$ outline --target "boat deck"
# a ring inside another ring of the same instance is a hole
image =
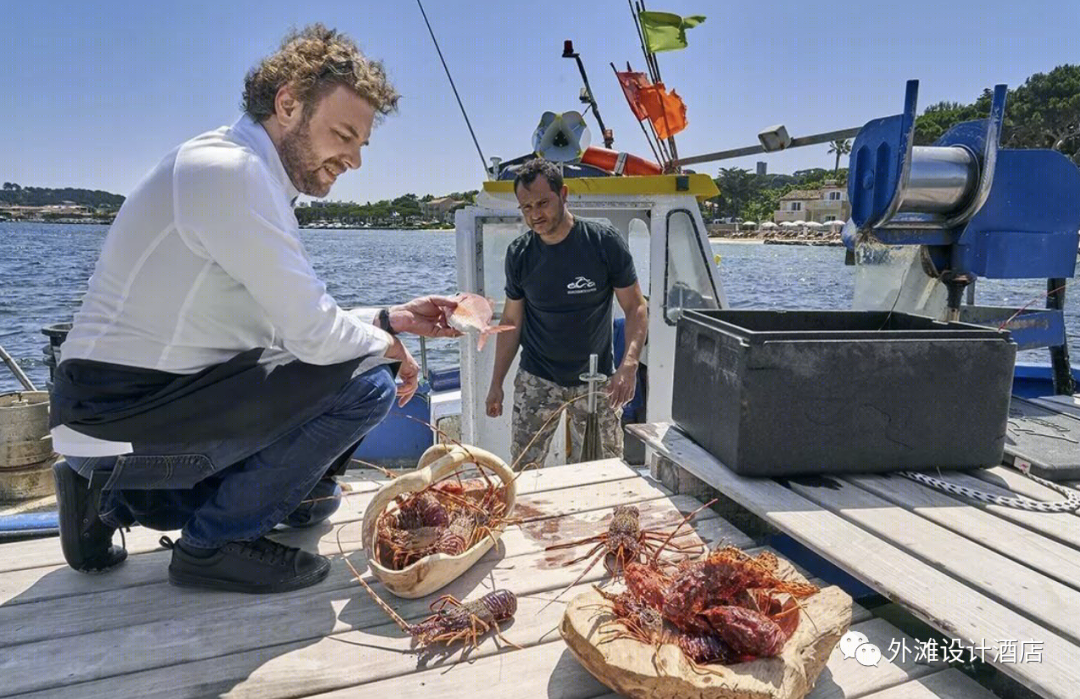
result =
[[[674,494],[620,461],[608,460],[529,472],[519,479],[518,510],[524,522],[507,530],[500,545],[443,592],[471,599],[495,587],[513,590],[520,598],[515,620],[502,628],[506,638],[523,648],[516,650],[486,637],[478,648],[463,653],[461,647],[420,654],[357,585],[341,554],[367,575],[359,539],[362,514],[380,481],[353,477],[349,494],[331,522],[313,530],[281,532],[280,539],[314,548],[334,558],[330,578],[314,588],[273,596],[250,596],[175,588],[166,582],[169,553],[157,545],[159,533],[136,528],[126,537],[130,559],[117,570],[98,576],[80,575],[64,566],[57,538],[0,544],[0,695],[86,698],[228,696],[251,697],[440,697],[535,697],[584,698],[614,696],[581,667],[566,648],[556,629],[564,605],[542,606],[580,574],[586,564],[562,565],[585,549],[544,553],[545,546],[603,531],[615,504],[638,504],[646,527],[667,526],[700,505],[692,496]],[[995,696],[956,669],[907,657],[866,668],[835,650],[811,695],[813,699],[866,697],[875,699],[986,698]],[[724,542],[752,550],[755,542],[709,509],[695,519],[696,534],[710,544]],[[852,625],[880,647],[913,640],[894,626],[856,605]],[[1046,590],[1024,594],[1031,604],[1055,608],[1058,627],[1078,618],[1064,598],[1056,599]],[[1047,636],[1046,668],[1079,668],[1080,664]],[[386,597],[407,620],[422,618],[432,598],[408,601]],[[603,577],[599,565],[561,599],[567,600]],[[799,509],[820,511],[806,500]],[[1007,631],[1024,632],[1020,624]]]
[[[892,600],[941,632],[966,660],[973,653],[1039,696],[1057,699],[1076,699],[1080,692],[1080,516],[1075,512],[1050,513],[1020,510],[993,504],[984,505],[923,486],[900,475],[850,475],[781,480],[737,476],[671,424],[634,425],[630,429],[660,456],[655,466],[662,480],[681,491],[708,485]],[[945,480],[996,495],[1021,495],[1047,502],[1061,501],[1064,497],[1009,468],[999,467],[968,472],[946,472]],[[691,477],[685,487],[673,483],[688,473]]]

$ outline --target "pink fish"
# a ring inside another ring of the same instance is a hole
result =
[[[494,314],[493,301],[473,293],[460,293],[455,299],[457,303],[457,307],[449,317],[448,322],[451,327],[463,333],[479,333],[477,349],[482,350],[486,343],[488,336],[507,330],[514,329],[513,325],[489,325]]]

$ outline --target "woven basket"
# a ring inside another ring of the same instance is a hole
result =
[[[374,554],[376,524],[380,516],[398,495],[420,491],[466,465],[475,463],[486,468],[490,478],[493,472],[503,483],[507,517],[512,512],[516,497],[515,474],[502,459],[482,449],[470,446],[451,446],[440,444],[428,449],[420,458],[417,470],[403,475],[389,482],[379,490],[365,512],[362,528],[362,541],[372,573],[394,595],[408,599],[424,597],[440,589],[460,576],[485,555],[502,533],[504,526],[492,527],[492,536],[486,536],[464,553],[454,556],[439,553],[427,556],[400,570],[392,570],[381,565]]]

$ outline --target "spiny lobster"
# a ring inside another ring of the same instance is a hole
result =
[[[384,566],[394,570],[400,570],[423,558],[436,553],[455,555],[463,553],[485,537],[493,535],[493,528],[512,522],[506,515],[507,507],[500,488],[495,485],[480,466],[481,478],[461,481],[457,472],[423,490],[395,498],[396,510],[388,508],[377,520],[374,552],[376,559]]]
[[[582,579],[602,558],[608,574],[616,578],[630,562],[641,562],[650,558],[657,560],[664,548],[671,548],[687,556],[702,553],[706,548],[699,542],[682,544],[672,541],[677,532],[699,512],[712,504],[715,500],[698,508],[684,517],[677,527],[670,531],[643,529],[640,524],[640,509],[632,505],[620,505],[615,508],[607,531],[584,539],[548,546],[545,551],[569,548],[598,541],[586,554],[565,562],[568,566],[590,558],[594,558],[579,576],[547,604],[553,602]]]
[[[424,647],[440,643],[449,645],[463,639],[469,647],[475,648],[479,645],[480,637],[489,631],[494,631],[495,636],[514,648],[521,648],[502,635],[499,623],[512,619],[517,610],[517,597],[508,590],[494,590],[475,600],[462,602],[450,595],[443,595],[429,606],[433,614],[416,624],[410,624],[388,606],[349,563],[356,578],[372,598],[404,632],[413,637],[419,646]]]
[[[753,557],[733,547],[724,547],[713,552],[702,561],[682,563],[670,576],[653,564],[628,563],[624,572],[625,591],[619,594],[598,591],[612,603],[613,611],[623,628],[617,635],[657,646],[664,643],[676,644],[694,666],[718,663],[723,664],[778,655],[797,627],[799,606],[796,600],[816,593],[818,588],[808,583],[786,581],[778,576],[778,560],[768,551]],[[791,597],[785,600],[776,596],[785,593]]]

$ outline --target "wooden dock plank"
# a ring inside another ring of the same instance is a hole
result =
[[[64,564],[58,538],[16,541],[0,548],[0,574],[15,570]],[[587,501],[590,496],[599,499],[622,498],[628,501],[664,496],[670,493],[663,486],[638,477],[631,469],[624,467],[625,477],[604,482],[588,483],[573,489]],[[164,533],[142,527],[132,527],[131,533],[126,535],[127,551],[131,555],[161,550],[159,540],[163,534],[174,538],[179,535],[175,532]],[[371,492],[347,496],[341,506],[329,519],[329,524],[343,524],[362,521],[365,509],[374,496]],[[514,516],[528,516],[546,501],[545,493],[566,489],[565,484],[551,489],[530,490],[543,482],[528,480],[518,492],[518,510]],[[285,530],[280,534],[284,540],[290,537],[302,539],[308,536],[309,529]],[[547,512],[550,517],[558,512]],[[316,533],[320,528],[314,527]]]
[[[1064,545],[989,512],[971,507],[967,499],[953,497],[900,476],[850,476],[843,479],[892,503],[900,506],[1027,567],[1032,568],[1075,589],[1080,591],[1080,549]]]
[[[874,534],[769,479],[744,478],[730,472],[710,454],[666,423],[628,427],[651,447],[769,523],[781,529],[807,547],[899,603],[950,638],[958,638],[968,644],[1030,638],[1043,644],[1043,663],[996,663],[996,667],[1027,687],[1048,697],[1072,697],[1080,681],[1080,646],[920,560],[900,548],[883,541]]]
[[[321,692],[355,685],[362,677],[361,668],[373,668],[382,676],[392,676],[425,667],[446,667],[459,657],[453,653],[422,659],[414,652],[408,652],[409,642],[392,623],[323,638],[313,643],[303,642],[227,655],[180,665],[173,665],[46,691],[36,696],[116,699],[124,697],[173,698],[210,695],[247,696],[269,699],[299,696],[305,692]],[[546,603],[542,600],[525,597],[520,600],[519,612],[513,625],[506,628],[507,636],[520,645],[535,637],[537,643],[561,642],[554,629],[562,613],[563,606],[555,604],[540,612],[535,611]],[[859,605],[853,605],[853,625],[871,637],[874,632],[857,625],[870,619],[870,613]],[[467,657],[472,660],[497,652],[495,644],[489,639]],[[588,589],[590,585],[579,585],[567,594],[567,600]],[[378,680],[369,679],[366,686],[373,692],[382,692]],[[469,672],[467,666],[449,671],[459,678]],[[529,692],[521,691],[513,696],[531,696]],[[888,638],[900,638],[899,631]]]
[[[841,479],[827,479],[836,487],[809,487],[799,479],[791,480],[791,487],[797,493],[877,536],[880,542],[888,542],[970,587],[1027,616],[1044,628],[1052,629],[1075,642],[1080,640],[1080,630],[1075,622],[1080,616],[1080,591],[1046,577],[1037,571],[988,549],[971,540]]]
[[[996,699],[994,694],[957,669],[948,669],[895,687],[865,696],[865,699]],[[812,694],[810,699],[815,699]]]
[[[76,572],[63,565],[21,570],[0,574],[0,605],[11,606],[85,594],[94,594],[166,581],[169,552],[159,550],[130,557],[124,565],[104,576],[87,576]],[[523,528],[511,527],[503,535],[504,547],[532,545],[537,551],[549,544],[548,538],[565,530],[565,538],[595,532],[592,524],[604,528],[615,503],[602,498],[582,501],[582,510],[569,510],[562,516],[569,518],[556,523],[549,522],[554,517],[531,517],[522,522]],[[360,526],[355,521],[304,530],[281,532],[275,535],[278,540],[329,555],[339,553],[337,535],[340,528],[342,548],[347,552],[360,548]],[[718,539],[743,548],[754,543],[726,521],[717,518]],[[674,523],[674,513],[645,510],[647,526],[664,527]],[[681,513],[687,514],[698,507],[698,501],[686,496],[674,496],[668,499]],[[695,521],[709,520],[717,516],[710,509],[698,514]]]
[[[453,675],[465,668],[458,667],[445,674],[434,668],[423,672],[401,674],[373,685],[371,690],[394,697],[419,698],[423,696],[497,698],[507,696],[507,684],[494,679],[500,671],[503,678],[514,678],[514,684],[530,688],[528,692],[514,692],[514,696],[556,696],[568,699],[583,699],[596,695],[599,684],[577,661],[561,642],[540,644],[525,650],[485,657],[470,665],[468,683]],[[850,660],[843,661],[840,653],[838,662],[832,656],[819,684],[820,693],[810,695],[816,699],[857,696],[868,688],[879,689],[933,672],[934,668],[914,663],[910,657],[903,665],[882,661],[877,667],[865,668]],[[911,639],[881,619],[859,624],[858,628],[873,642],[896,638],[911,643]],[[319,699],[340,699],[356,695],[365,685],[313,695]],[[473,670],[482,668],[477,678]],[[600,693],[609,693],[604,687]],[[254,693],[246,696],[261,696]]]
[[[330,579],[315,588],[274,596],[271,604],[258,597],[174,588],[165,584],[139,587],[127,604],[139,606],[140,615],[133,618],[126,608],[118,615],[116,604],[125,604],[122,598],[107,606],[94,595],[86,595],[64,602],[66,627],[77,633],[111,623],[108,619],[119,615],[127,624],[70,637],[52,638],[14,646],[0,655],[0,675],[6,678],[5,686],[21,691],[44,689],[49,677],[48,668],[64,666],[68,672],[65,682],[84,681],[103,674],[123,674],[153,667],[313,639],[351,629],[363,628],[385,622],[382,611],[368,602],[358,604],[360,591],[340,557],[334,560]],[[578,576],[587,562],[565,567],[542,552],[520,556],[496,556],[477,565],[442,591],[463,598],[476,597],[493,586],[548,600]],[[405,618],[416,618],[426,613],[426,600],[390,600]],[[583,582],[603,578],[602,566],[595,566]],[[666,499],[648,501],[648,507],[674,509]],[[363,552],[348,555],[359,570],[364,571]],[[11,634],[20,632],[18,620],[9,620]],[[699,523],[699,529],[707,531],[713,518]],[[563,498],[574,500],[574,490],[566,490]],[[728,527],[718,527],[718,531],[725,534]],[[155,617],[154,605],[162,609]]]
[[[76,618],[74,635],[9,646],[0,656],[0,675],[7,679],[1,693],[35,688],[35,697],[180,697],[212,695],[265,698],[306,696],[349,697],[369,694],[412,696],[507,696],[551,696],[582,699],[609,694],[565,650],[555,628],[563,609],[559,603],[541,609],[585,564],[563,569],[542,547],[554,541],[583,536],[604,525],[614,503],[570,491],[591,489],[565,485],[568,493],[551,493],[535,506],[541,514],[530,513],[520,529],[512,526],[503,537],[504,552],[493,552],[448,590],[471,590],[470,599],[494,584],[522,591],[515,620],[504,633],[526,650],[498,649],[490,637],[460,665],[458,652],[421,656],[409,650],[410,641],[346,578],[339,588],[315,588],[269,599],[222,594],[218,604],[208,598],[216,594],[172,588],[145,574],[168,563],[165,551],[136,555],[128,565],[139,562],[144,580],[105,591],[89,587],[74,595],[59,585],[35,603],[16,604],[0,596],[0,636],[3,640],[5,608],[17,609],[46,629],[56,621],[43,618],[49,604],[60,607],[81,596],[109,607],[99,595],[117,593],[113,607],[146,596],[168,612],[141,623],[124,614],[124,627],[103,630]],[[945,674],[910,660],[866,669],[836,651],[811,698],[853,697]],[[645,523],[671,523],[700,504],[686,496],[665,497],[664,489],[638,489]],[[711,545],[721,541],[750,549],[750,539],[708,509],[694,522],[697,533]],[[855,605],[852,624],[883,649],[906,636],[883,620],[872,620],[864,608]],[[363,554],[358,551],[359,525],[354,518],[313,534],[320,549],[334,546],[334,529],[341,529],[343,546],[356,566],[363,567]],[[422,602],[390,599],[411,620],[426,613]],[[26,599],[44,580],[60,572],[47,566],[36,569],[42,577],[14,599]],[[569,600],[601,575],[596,569],[564,597]],[[8,579],[28,571],[0,572],[0,593]],[[336,556],[334,577],[341,578],[343,562]],[[612,499],[627,491],[601,488]],[[49,671],[59,667],[67,669],[63,678]]]
[[[1067,396],[1063,395],[1050,396],[1028,399],[1033,403],[1041,407],[1068,415],[1080,419],[1080,395]]]
[[[617,482],[637,478],[641,475],[618,459],[606,459],[585,464],[567,465],[523,472],[517,481],[517,491],[519,495],[586,486],[607,484],[613,488]],[[0,573],[32,567],[63,564],[58,538],[42,540],[30,540],[0,545]],[[367,505],[373,498],[377,488],[366,487],[361,492],[347,492],[340,509],[331,517],[331,522],[340,523],[360,520]],[[158,541],[163,533],[134,526],[127,536],[127,548],[130,554],[145,553],[159,548]],[[52,546],[41,548],[42,541],[52,541]]]
[[[983,482],[993,484],[1011,491],[1014,496],[1017,494],[1037,500],[1052,502],[1063,500],[1065,496],[1032,480],[1013,468],[1001,466],[989,469],[982,469],[973,473]],[[1075,517],[1080,517],[1080,511],[1074,511],[1070,513]]]
[[[1069,512],[1047,513],[1029,511],[993,504],[970,501],[970,505],[975,509],[983,509],[997,516],[1019,524],[1032,531],[1043,535],[1073,548],[1080,548],[1080,519]],[[997,475],[999,469],[980,469],[967,473],[956,471],[944,474],[944,479],[951,483],[968,487],[988,494],[1014,498],[1019,493],[1009,489],[1007,482]],[[1040,489],[1022,493],[1035,500],[1048,501],[1062,500],[1063,496],[1032,482],[1016,473],[1016,475]],[[1043,497],[1038,497],[1035,493],[1041,493]],[[1011,471],[1002,467],[1002,471]]]
[[[0,608],[0,646],[43,638],[61,628],[73,633],[84,626],[101,630],[131,623],[141,623],[183,612],[176,601],[167,607],[161,606],[153,592],[142,594],[133,589],[134,585],[166,586],[169,553],[161,549],[156,553],[138,555],[115,571],[103,576],[84,576],[64,567],[15,571],[0,576],[0,590],[16,595]],[[668,530],[681,521],[683,514],[697,509],[701,503],[687,496],[665,497],[665,491],[639,478],[591,485],[576,489],[561,489],[522,496],[517,514],[525,518],[521,525],[508,528],[498,549],[489,551],[484,560],[540,553],[558,538],[563,541],[579,539],[605,530],[615,504],[639,504],[644,526]],[[360,550],[360,522],[354,521],[322,534],[317,541],[304,544],[327,555]],[[703,521],[717,519],[715,538],[746,545],[750,540],[707,509],[697,515]],[[179,597],[185,604],[230,606],[239,596],[207,591],[193,598]],[[350,586],[351,575],[344,569],[333,574],[319,588]],[[575,549],[548,554],[548,566],[580,555]],[[287,543],[299,544],[295,539],[318,536],[320,531],[294,529],[292,542],[287,535],[277,537]],[[120,618],[107,611],[119,605],[126,611]],[[52,602],[60,594],[67,598],[62,606]],[[37,624],[24,624],[27,617],[39,619]],[[655,508],[648,505],[654,501],[661,501]]]

